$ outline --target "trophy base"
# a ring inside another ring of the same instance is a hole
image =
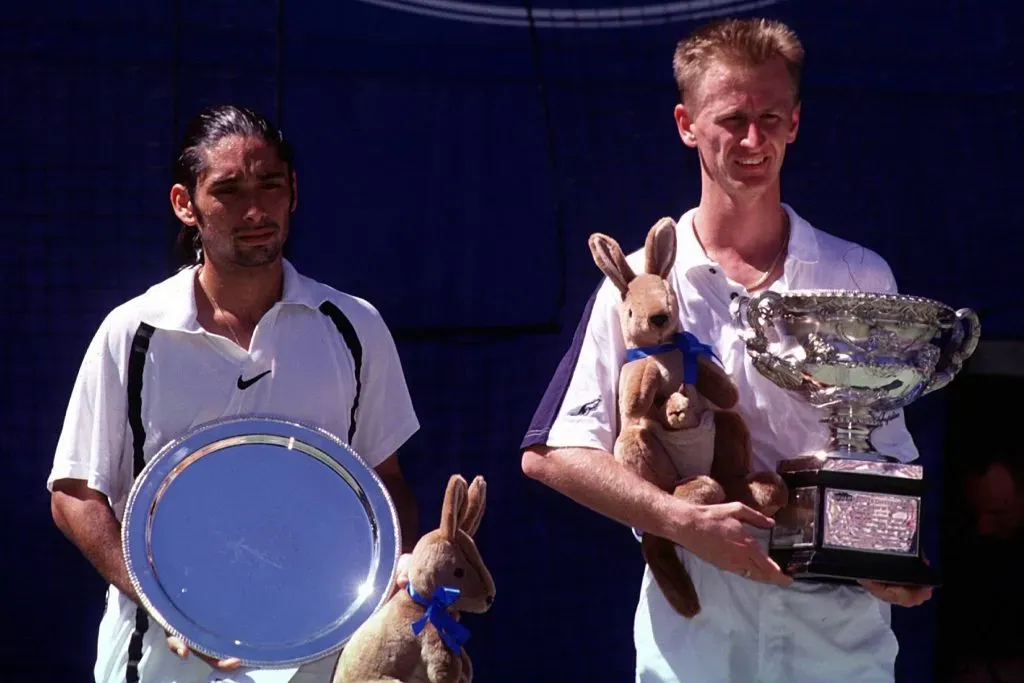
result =
[[[786,574],[797,580],[827,583],[856,584],[858,580],[868,580],[903,585],[926,586],[940,586],[941,580],[938,572],[918,557],[881,556],[877,554],[833,549],[773,549],[770,554]]]
[[[924,561],[921,545],[921,513],[924,490],[923,471],[920,465],[891,462],[873,453],[860,458],[856,454],[809,456],[783,461],[777,469],[791,491],[789,503],[777,514],[769,545],[769,554],[787,574],[798,580],[854,584],[859,579],[906,585],[940,585],[939,574]]]

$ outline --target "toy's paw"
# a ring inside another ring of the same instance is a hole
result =
[[[665,417],[667,426],[672,429],[685,429],[694,427],[699,424],[699,418],[692,409],[692,403],[687,397],[680,393],[675,393],[670,396],[665,405]]]
[[[785,483],[777,473],[769,471],[764,471],[751,474],[748,480],[752,496],[758,510],[768,516],[774,516],[785,507],[789,500],[789,492]]]

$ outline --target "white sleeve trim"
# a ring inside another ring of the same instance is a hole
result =
[[[66,479],[83,480],[87,483],[88,487],[105,495],[108,499],[112,498],[110,485],[102,475],[86,463],[76,461],[69,457],[59,457],[51,471],[46,483],[47,490],[52,493],[54,489],[53,485],[59,480]]]

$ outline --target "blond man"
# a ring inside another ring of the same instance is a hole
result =
[[[696,507],[674,498],[619,466],[610,455],[617,431],[615,380],[626,355],[616,314],[617,290],[606,280],[588,303],[573,343],[551,381],[521,446],[523,472],[586,506],[635,529],[675,540],[700,596],[703,610],[689,621],[674,612],[646,571],[633,624],[637,682],[737,683],[892,682],[897,644],[890,626],[890,603],[912,606],[927,600],[931,591],[902,589],[872,583],[856,586],[793,582],[766,554],[771,520],[738,503]],[[750,428],[756,468],[773,471],[779,461],[824,444],[825,430],[816,411],[761,376],[752,365],[731,318],[730,302],[765,289],[833,288],[896,292],[894,277],[886,261],[875,252],[816,229],[781,201],[780,173],[787,146],[796,140],[800,119],[800,77],[805,53],[797,36],[781,22],[753,19],[721,21],[702,27],[677,45],[673,64],[681,99],[673,111],[681,141],[699,156],[701,171],[701,201],[677,220],[677,259],[669,278],[679,298],[682,326],[713,348],[740,389],[739,410]],[[909,462],[918,455],[901,414],[871,437],[876,447]],[[628,256],[633,269],[643,270],[642,248]]]

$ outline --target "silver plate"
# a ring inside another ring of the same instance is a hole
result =
[[[131,582],[151,616],[169,632],[180,636],[191,649],[217,658],[238,657],[244,665],[268,668],[292,666],[319,659],[340,650],[353,632],[377,610],[391,591],[401,547],[396,508],[378,475],[343,441],[321,429],[274,417],[257,416],[225,419],[199,426],[165,446],[145,467],[130,491],[122,529],[122,543]]]

